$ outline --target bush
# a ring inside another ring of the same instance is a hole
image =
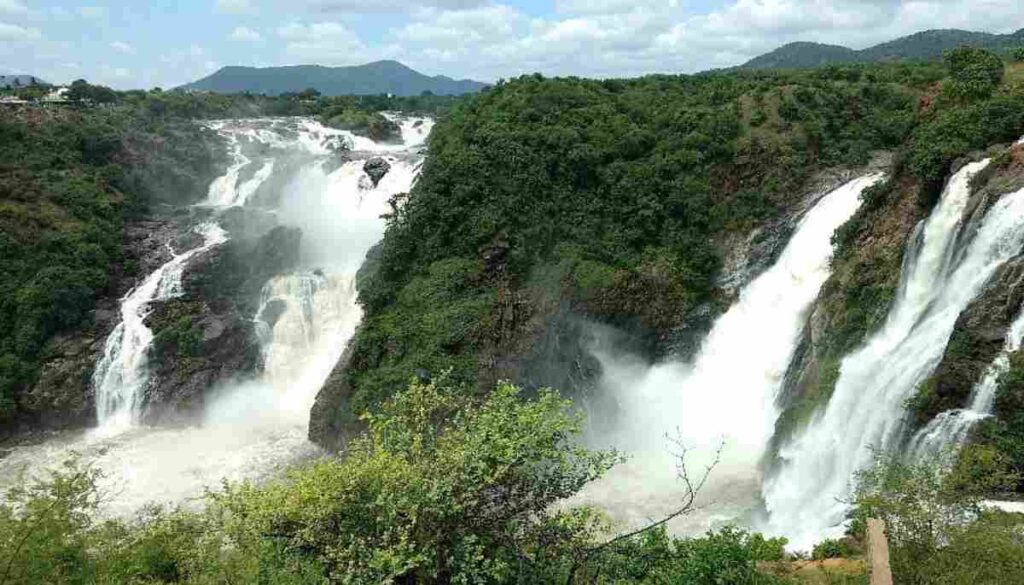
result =
[[[833,558],[844,558],[853,556],[861,552],[852,539],[827,539],[813,546],[812,555],[813,560],[821,560]]]
[[[961,46],[946,53],[945,61],[950,70],[951,81],[945,85],[944,90],[950,96],[968,99],[982,99],[990,96],[1002,81],[1004,73],[1004,63],[998,55],[987,50],[965,46]]]
[[[1016,477],[1004,471],[1006,461],[988,447],[967,447],[950,468],[946,458],[916,463],[907,462],[892,456],[879,456],[875,466],[859,475],[850,527],[853,534],[863,539],[867,517],[885,520],[889,540],[891,564],[895,582],[911,584],[956,583],[996,584],[1017,582],[1024,569],[1024,544],[1015,532],[1015,522],[1006,523],[1002,515],[984,511],[980,503],[990,491],[1006,488]]]

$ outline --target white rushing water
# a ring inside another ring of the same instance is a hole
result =
[[[432,124],[430,120],[401,119],[404,143],[379,145],[304,119],[225,120],[212,126],[227,139],[232,160],[224,175],[211,184],[205,206],[217,210],[248,204],[252,195],[285,165],[274,164],[279,156],[301,161],[284,180],[275,215],[280,225],[299,227],[303,233],[300,253],[302,268],[274,277],[265,284],[253,324],[263,349],[264,367],[258,378],[210,389],[201,418],[187,428],[153,428],[137,424],[148,380],[146,357],[153,335],[143,324],[152,304],[181,294],[181,276],[191,258],[225,241],[226,235],[213,221],[199,226],[204,245],[178,255],[141,282],[122,302],[122,322],[108,340],[104,359],[97,367],[97,407],[103,427],[79,436],[68,435],[37,445],[18,448],[0,462],[0,490],[18,481],[18,473],[54,467],[74,454],[103,472],[99,487],[106,495],[100,513],[107,515],[130,515],[149,502],[187,504],[224,480],[267,478],[297,461],[319,452],[307,439],[309,411],[316,394],[335,365],[361,318],[354,277],[369,248],[382,237],[391,196],[410,190],[423,160],[418,153]],[[368,158],[383,155],[392,168],[375,188],[361,168]],[[323,166],[342,144],[362,148],[347,155],[352,159],[328,173]],[[261,155],[246,156],[247,147]],[[243,180],[245,171],[256,171]]]
[[[1009,355],[1020,349],[1024,335],[1024,311],[1021,311],[1007,330],[1003,347],[973,389],[968,407],[963,409],[956,409],[940,413],[913,437],[907,449],[908,453],[913,457],[920,460],[948,454],[950,449],[955,449],[966,441],[971,430],[977,422],[990,416],[998,388],[1000,377],[1010,369]]]
[[[93,376],[99,425],[107,431],[122,429],[138,422],[148,378],[147,354],[154,335],[145,324],[146,317],[150,314],[153,303],[168,300],[182,294],[181,281],[184,268],[190,259],[227,240],[227,233],[214,223],[203,223],[195,229],[204,238],[201,245],[181,254],[176,254],[171,249],[172,259],[148,276],[121,300],[121,321],[107,338],[102,359],[98,362]]]
[[[806,313],[830,273],[831,237],[860,207],[860,193],[881,178],[880,174],[858,178],[825,195],[802,219],[793,236],[775,264],[743,289],[737,302],[714,323],[693,364],[670,362],[649,366],[625,356],[613,355],[598,348],[595,352],[605,372],[602,386],[615,397],[618,407],[616,432],[602,435],[602,441],[630,454],[630,461],[612,471],[607,477],[587,488],[581,499],[608,509],[621,523],[635,525],[670,512],[681,494],[681,486],[676,479],[673,446],[665,436],[680,440],[693,456],[686,461],[692,473],[700,473],[721,444],[722,460],[715,471],[701,504],[715,503],[703,513],[694,515],[672,527],[679,532],[701,532],[718,520],[732,520],[757,505],[758,463],[771,436],[778,413],[776,401],[785,372],[799,342]]]
[[[934,210],[908,246],[900,291],[883,327],[842,362],[839,378],[829,403],[797,438],[780,450],[780,469],[766,481],[763,492],[769,516],[768,531],[787,535],[796,548],[806,548],[820,538],[840,531],[855,473],[871,464],[875,452],[891,448],[902,439],[906,401],[938,365],[958,316],[1002,264],[1019,253],[1024,239],[1024,191],[1005,196],[992,206],[964,250],[956,255],[957,239],[971,234],[962,234],[962,216],[969,197],[969,180],[989,163],[984,161],[968,165],[953,176]]]

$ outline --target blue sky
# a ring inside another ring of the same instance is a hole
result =
[[[836,43],[858,48],[927,28],[964,28],[1007,33],[1024,27],[1024,7],[1017,0],[339,0],[0,0],[0,73],[30,73],[57,83],[82,77],[119,88],[173,86],[204,76],[225,65],[263,66],[308,63],[351,65],[378,59],[397,59],[423,72],[490,81],[536,70],[549,75],[630,76],[654,72],[688,72],[737,64],[786,42],[801,40]]]

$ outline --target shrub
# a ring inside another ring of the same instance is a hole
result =
[[[1013,523],[1005,523],[1001,515],[984,511],[981,502],[990,491],[1006,488],[1016,477],[1005,472],[1005,460],[990,448],[972,447],[965,449],[950,468],[945,457],[925,462],[906,462],[895,456],[880,455],[875,466],[859,475],[850,528],[853,534],[863,537],[866,518],[879,518],[885,521],[889,540],[891,563],[895,582],[909,584],[942,583],[981,583],[992,584],[1016,582],[1024,568],[1024,544],[1014,532]]]
[[[943,89],[947,94],[956,97],[968,99],[982,99],[990,96],[1002,81],[1004,73],[1004,63],[998,55],[987,50],[965,46],[961,46],[946,53],[945,61],[950,70],[951,80]]]

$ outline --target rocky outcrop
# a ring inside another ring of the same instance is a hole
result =
[[[349,402],[352,392],[351,384],[345,372],[353,356],[353,347],[350,343],[318,393],[310,412],[310,420],[308,430],[308,437],[310,441],[331,452],[336,452],[344,449],[345,445],[363,429],[362,423],[352,413]]]
[[[147,319],[147,325],[156,333],[150,355],[151,376],[145,404],[143,421],[150,424],[164,424],[190,421],[201,411],[206,393],[217,385],[233,379],[255,374],[260,362],[260,349],[253,330],[252,322],[231,305],[210,303],[193,295],[172,300],[157,307]]]
[[[143,278],[168,260],[171,253],[165,244],[174,238],[177,232],[177,222],[168,218],[145,218],[131,221],[125,225],[123,245],[124,259],[114,272],[110,285],[98,300],[96,308],[91,314],[89,320],[75,330],[62,333],[49,340],[43,351],[39,376],[35,383],[23,393],[21,404],[22,410],[27,416],[11,431],[17,436],[33,432],[79,428],[93,425],[96,421],[95,399],[92,378],[95,365],[103,354],[107,337],[120,320],[120,299]]]
[[[973,301],[958,319],[939,366],[911,405],[916,425],[923,425],[940,412],[967,406],[972,390],[1003,347],[1007,330],[1010,324],[1019,313],[1024,299],[1024,258],[1009,262],[1001,268],[983,294]]]
[[[272,276],[288,271],[298,260],[301,230],[279,226],[269,230],[259,238],[232,240],[194,259],[183,275],[183,296],[154,307],[146,322],[155,335],[150,360],[152,372],[144,410],[144,422],[152,424],[170,424],[188,421],[201,410],[207,392],[220,384],[253,376],[258,372],[261,362],[261,353],[253,318],[257,311],[261,287]],[[260,316],[265,320],[274,315],[272,309]]]
[[[922,386],[910,405],[914,425],[923,425],[940,412],[966,406],[972,391],[1003,346],[1008,327],[1019,313],[1024,302],[1024,256],[1009,262],[1000,268],[985,289],[958,318],[942,359],[931,378]],[[976,190],[964,211],[968,219],[965,232],[970,235],[980,224],[989,208],[1003,195],[1024,188],[1024,146],[1017,146],[997,155],[992,164],[974,180],[973,186]],[[960,244],[967,245],[969,238]]]
[[[381,157],[373,157],[364,163],[363,169],[372,182],[373,186],[376,187],[379,183],[387,174],[390,170],[391,166],[389,162]]]

